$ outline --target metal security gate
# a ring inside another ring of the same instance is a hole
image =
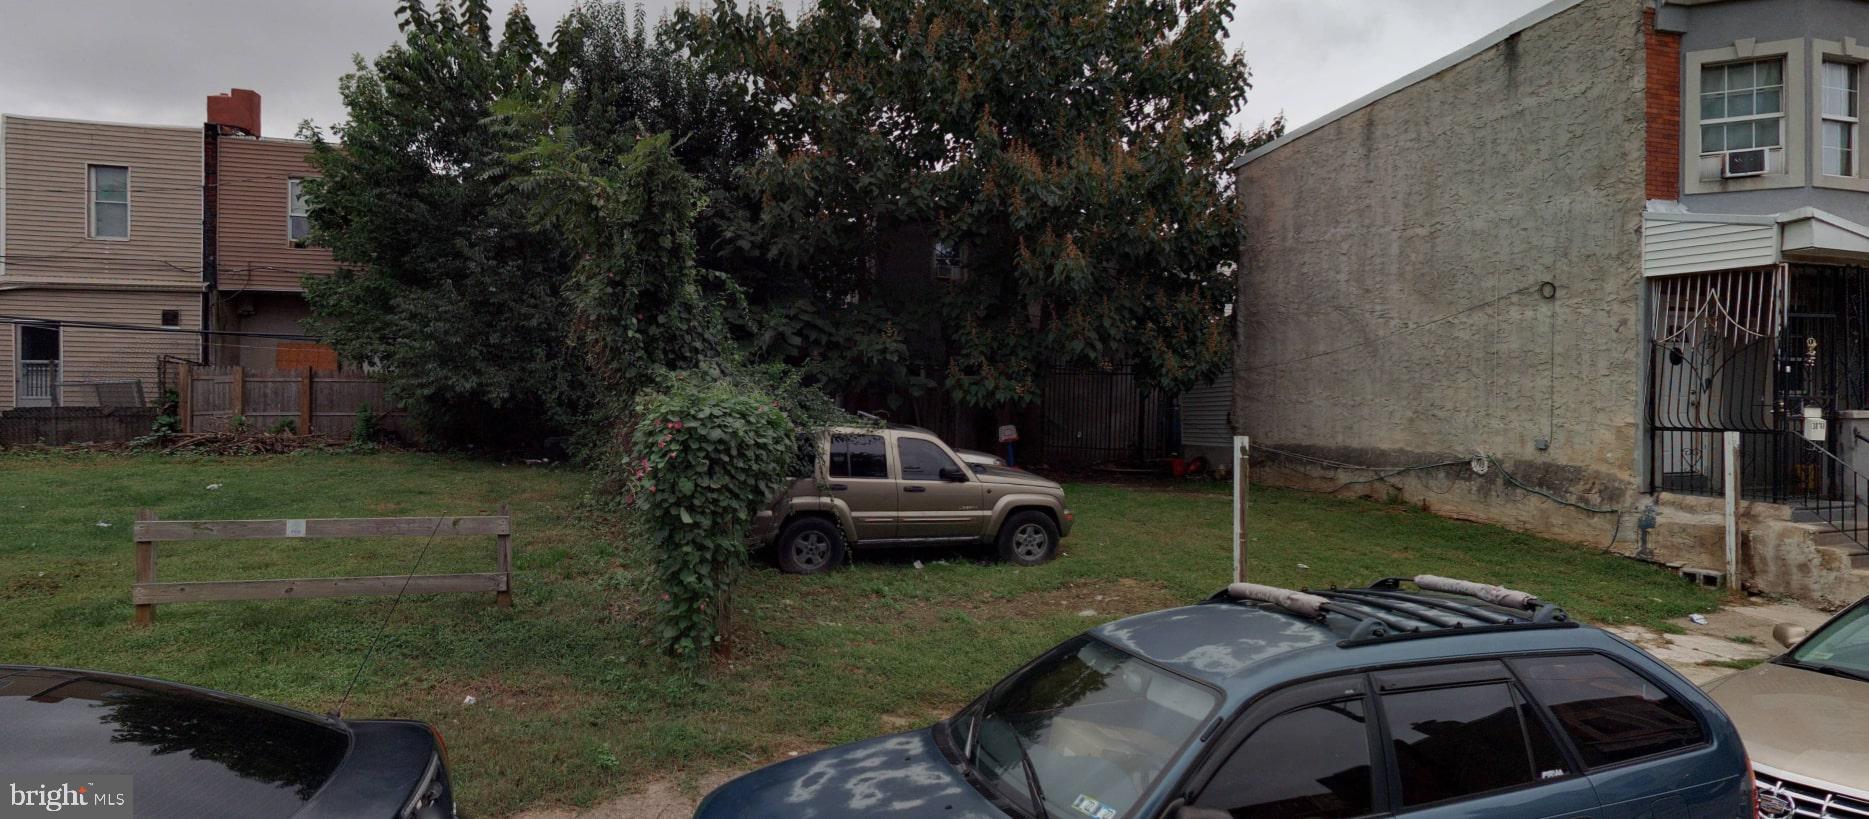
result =
[[[1849,468],[1835,458],[1837,425],[1831,424],[1827,441],[1807,443],[1801,436],[1805,408],[1817,408],[1827,419],[1844,409],[1869,409],[1869,280],[1861,268],[1781,265],[1775,268],[1690,275],[1651,280],[1649,293],[1651,474],[1656,489],[1699,494],[1723,493],[1721,432],[1741,432],[1742,492],[1750,499],[1810,504],[1837,492]]]
[[[1648,305],[1651,453],[1652,480],[1658,490],[1715,495],[1723,490],[1721,432],[1734,430],[1744,433],[1742,446],[1770,446],[1778,431],[1772,388],[1776,346],[1787,315],[1787,273],[1781,266],[1767,269],[1672,276],[1650,280]],[[1759,460],[1742,456],[1742,466],[1750,468]],[[1759,484],[1749,479],[1743,483],[1750,488]]]

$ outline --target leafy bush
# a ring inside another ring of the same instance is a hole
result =
[[[661,647],[678,657],[695,661],[721,638],[728,590],[748,556],[747,532],[756,514],[784,482],[797,455],[795,427],[770,392],[739,379],[724,378],[711,371],[686,371],[670,375],[661,389],[641,396],[637,404],[637,421],[631,433],[629,492],[642,542],[654,544],[660,589],[655,635]]]
[[[377,417],[368,403],[364,403],[357,410],[353,424],[352,435],[352,443],[359,445],[371,445],[377,442],[380,435],[380,429]]]
[[[152,425],[150,436],[158,439],[181,432],[181,420],[179,412],[179,392],[172,388],[165,390],[158,406],[158,415]]]

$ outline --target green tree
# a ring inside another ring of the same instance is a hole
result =
[[[575,415],[583,394],[581,366],[564,341],[562,290],[572,262],[556,236],[531,224],[528,203],[506,194],[502,184],[507,155],[531,141],[531,136],[485,125],[497,99],[534,92],[547,81],[541,42],[522,8],[511,11],[496,45],[486,1],[441,2],[431,10],[419,0],[405,0],[397,11],[404,40],[339,81],[349,120],[333,129],[341,147],[315,134],[314,164],[322,176],[311,185],[315,241],[330,248],[342,267],[337,275],[306,279],[314,331],[330,341],[346,359],[381,365],[395,396],[438,440],[490,444],[529,442]]]
[[[937,380],[960,402],[985,408],[1033,401],[1039,372],[1052,364],[1131,364],[1152,382],[1177,389],[1218,373],[1230,356],[1230,333],[1223,306],[1232,299],[1231,264],[1237,253],[1236,206],[1226,167],[1246,143],[1228,121],[1244,102],[1250,72],[1224,42],[1232,0],[1011,0],[826,0],[795,21],[774,4],[743,8],[730,1],[678,15],[677,24],[694,49],[757,111],[773,148],[750,166],[742,190],[748,216],[724,229],[782,275],[756,285],[754,299],[769,306],[807,303],[836,322],[850,312],[871,339],[891,331],[908,340],[899,348],[862,350],[910,378]],[[902,253],[925,239],[918,230],[965,248],[967,275],[959,282],[921,285],[890,273]],[[830,332],[819,347],[804,333],[772,347],[788,358],[835,373],[859,348]]]

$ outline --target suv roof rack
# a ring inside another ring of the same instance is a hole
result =
[[[1364,589],[1293,590],[1251,583],[1234,583],[1213,598],[1265,603],[1320,622],[1334,614],[1357,623],[1342,645],[1352,645],[1397,638],[1430,636],[1460,631],[1577,626],[1560,607],[1543,601],[1528,593],[1493,585],[1422,574],[1413,578],[1388,577]],[[1411,582],[1423,593],[1402,591],[1402,582]],[[1450,600],[1442,594],[1474,598],[1478,603]]]

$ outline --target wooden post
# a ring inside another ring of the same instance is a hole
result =
[[[302,372],[299,388],[297,431],[300,436],[308,436],[312,434],[314,377],[312,368],[308,365]]]
[[[1741,433],[1727,430],[1724,434],[1724,475],[1725,495],[1724,500],[1725,534],[1726,586],[1731,589],[1740,589],[1738,550],[1739,536],[1738,512],[1742,487],[1740,463]]]
[[[155,542],[140,540],[135,542],[135,567],[136,583],[153,583],[156,578],[156,559]],[[135,627],[148,627],[154,623],[154,604],[135,604],[132,623]],[[148,509],[140,509],[135,517],[139,521],[153,521],[157,519],[156,513]]]
[[[1248,539],[1248,521],[1250,484],[1249,459],[1250,446],[1249,437],[1235,435],[1234,440],[1234,492],[1233,497],[1234,517],[1233,582],[1246,582]]]
[[[497,571],[503,578],[502,589],[496,593],[496,605],[501,608],[512,608],[512,602],[510,590],[512,583],[512,571],[510,534],[501,534],[496,536],[496,553]],[[508,517],[507,529],[510,533],[510,513],[508,503],[502,502],[499,507],[499,516]]]
[[[192,364],[182,363],[180,367],[178,381],[178,412],[181,432],[188,433],[193,431],[192,418],[192,397],[194,378]]]
[[[236,366],[233,370],[230,388],[231,412],[229,423],[233,424],[233,419],[244,416],[245,394],[245,374],[244,367]]]

